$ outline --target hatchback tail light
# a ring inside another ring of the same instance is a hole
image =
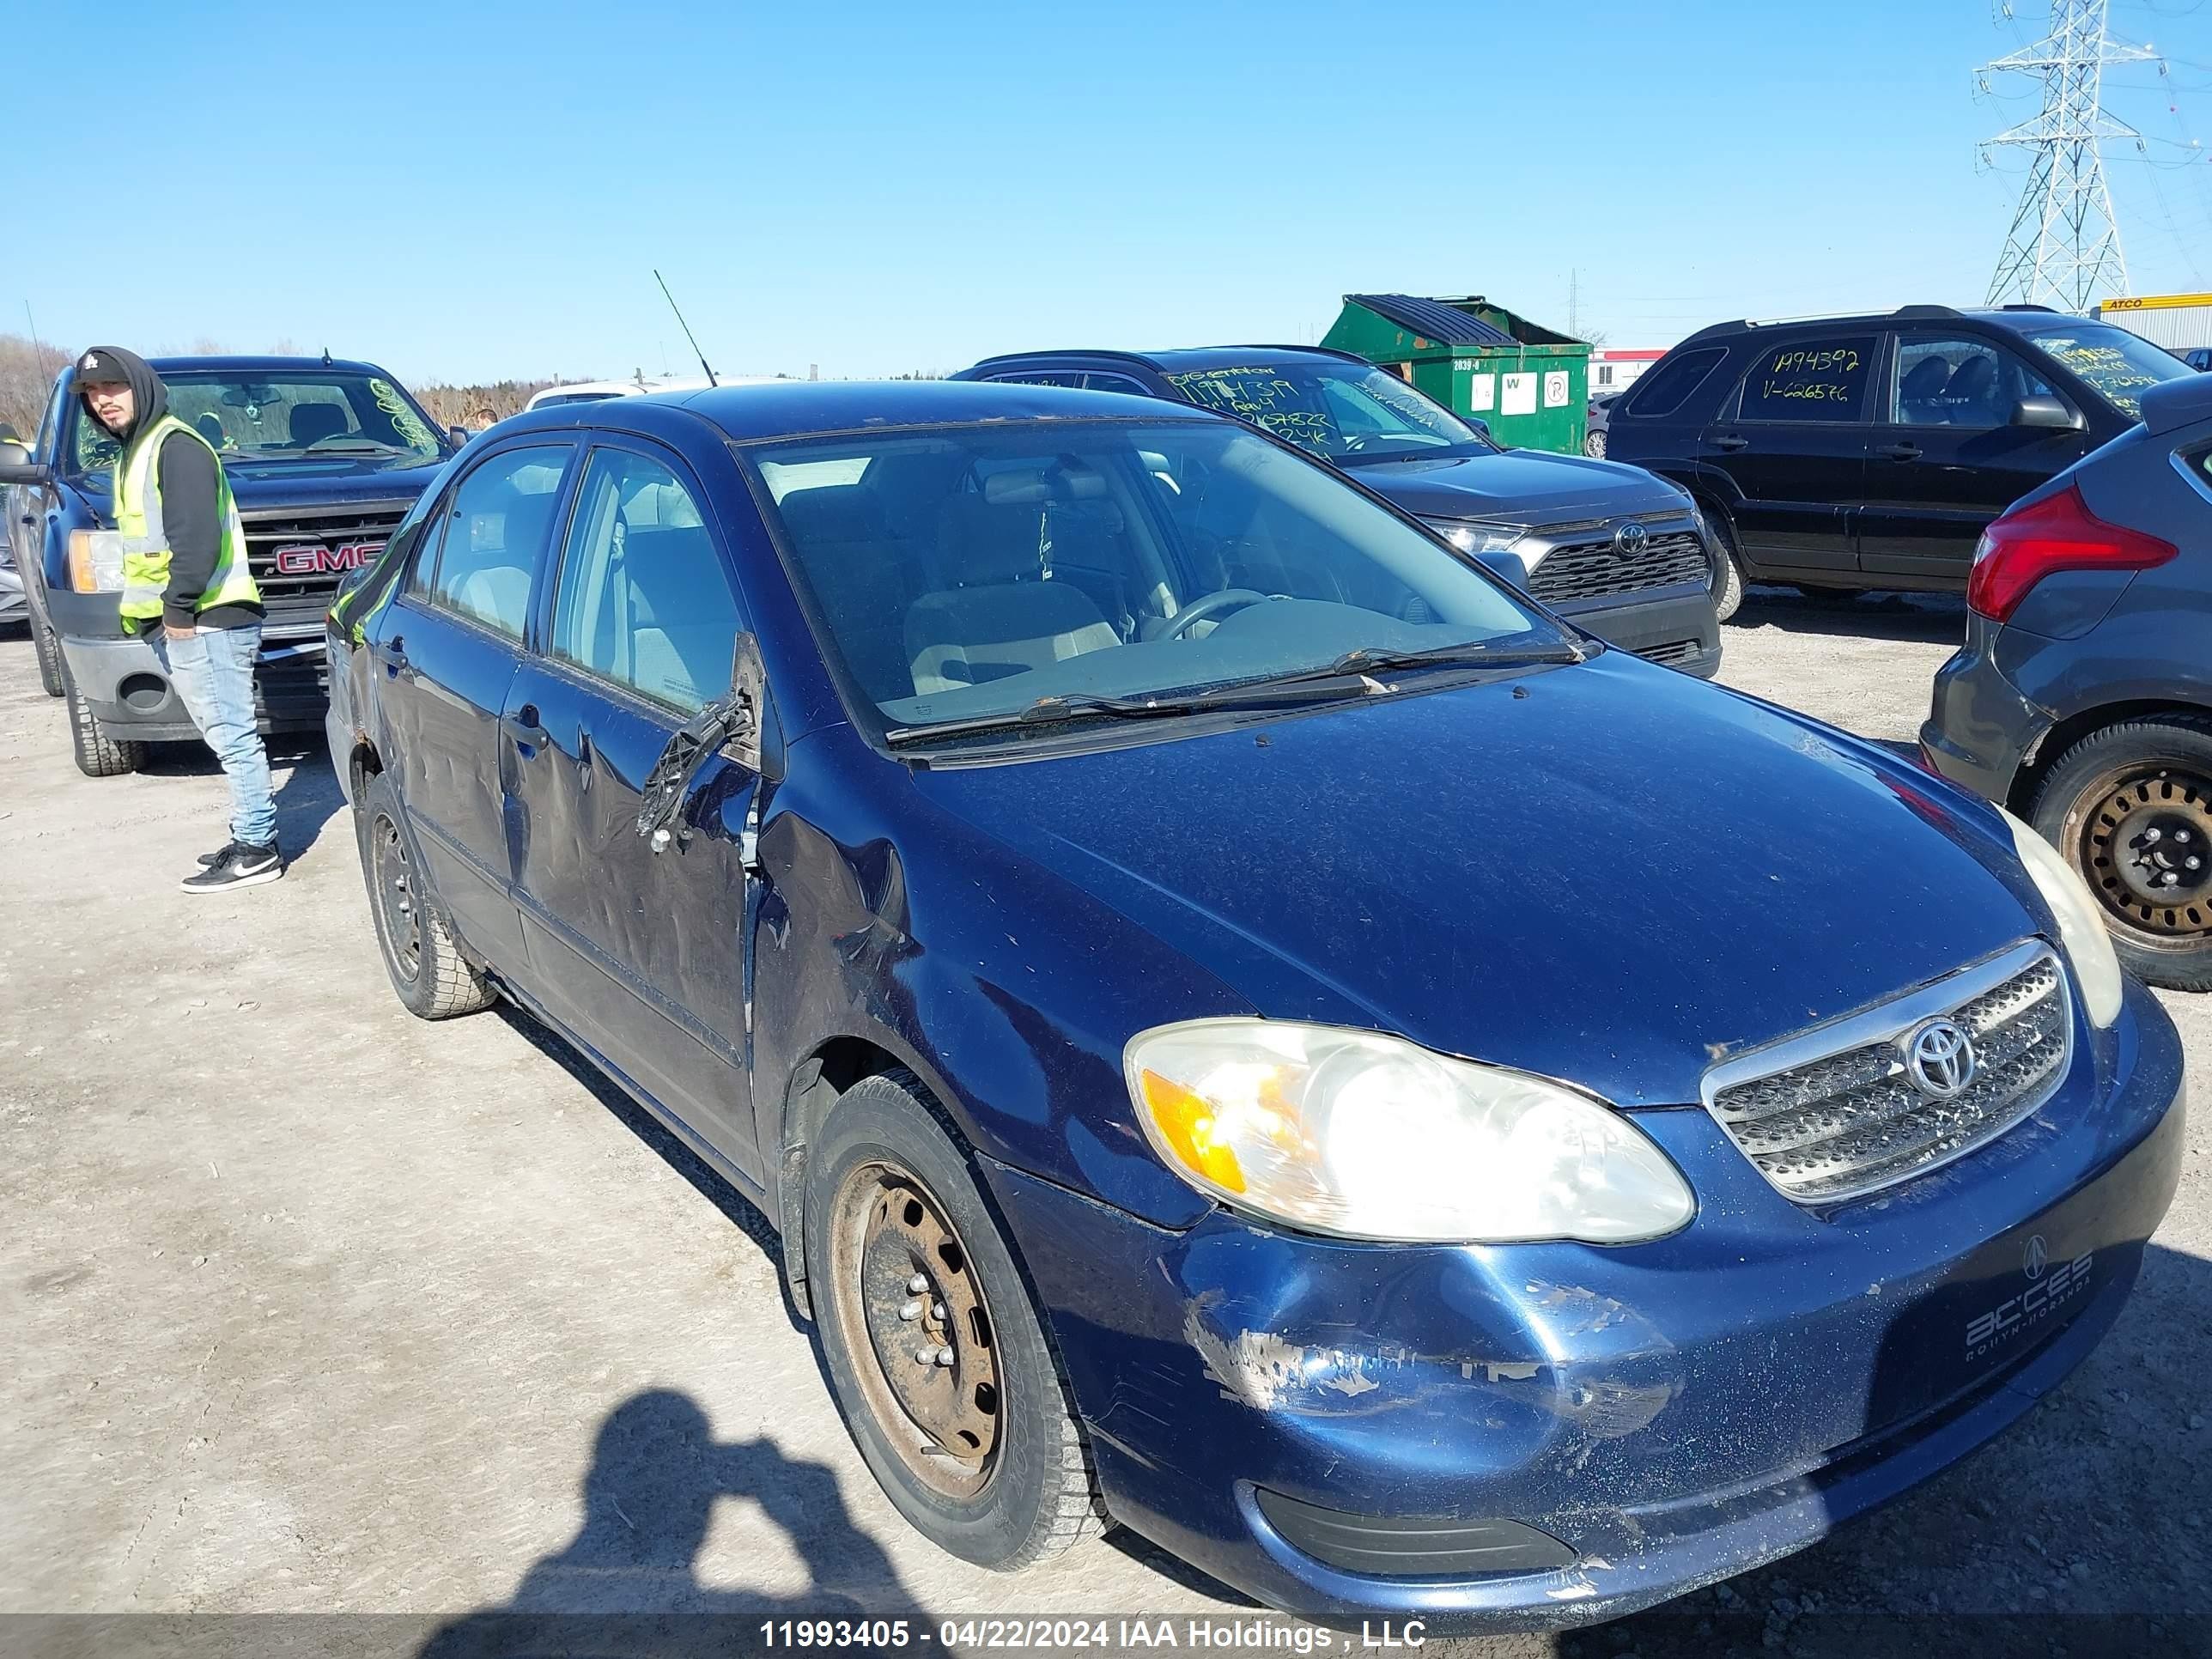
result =
[[[2162,539],[2100,520],[2091,513],[2076,486],[2006,513],[1990,526],[1977,547],[1967,589],[1968,605],[1975,612],[2001,623],[2008,620],[2038,582],[2054,572],[2075,569],[2137,570],[2158,566],[2177,556],[2178,548]]]

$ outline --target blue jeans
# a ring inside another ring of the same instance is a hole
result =
[[[231,834],[234,841],[257,846],[270,845],[276,840],[276,821],[267,758],[254,717],[253,675],[261,635],[259,624],[228,629],[200,628],[190,639],[170,639],[157,621],[150,624],[149,643],[178,692],[193,723],[221,763],[229,784],[232,799]]]

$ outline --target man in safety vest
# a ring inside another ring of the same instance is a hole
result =
[[[189,892],[213,892],[275,881],[283,873],[268,763],[254,715],[254,672],[265,611],[250,571],[242,525],[217,453],[199,432],[169,412],[165,385],[144,360],[127,350],[100,345],[85,352],[76,364],[76,388],[91,416],[122,445],[113,466],[113,514],[122,541],[123,630],[146,639],[204,738],[220,759],[232,792],[231,840],[180,884]]]

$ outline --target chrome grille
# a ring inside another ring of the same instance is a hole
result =
[[[1800,1203],[1832,1201],[1883,1188],[1960,1157],[2010,1128],[2045,1101],[2062,1081],[2071,1048],[2071,1019],[2063,974],[2049,947],[2032,943],[1900,1000],[1716,1067],[1706,1076],[1707,1107],[1735,1145],[1772,1185]],[[1947,1018],[1968,1033],[1976,1064],[1972,1081],[1950,1099],[1935,1098],[1915,1085],[1906,1065],[1907,1046],[1929,1019]]]
[[[322,550],[327,558],[313,562],[312,554],[295,556],[292,562],[313,562],[326,565],[373,556],[404,518],[413,503],[403,500],[350,504],[325,510],[241,511],[250,566],[274,629],[286,623],[313,622],[316,630],[349,568],[279,570],[278,554],[284,550]]]
[[[1530,572],[1527,591],[1539,601],[1549,604],[1634,592],[1685,583],[1710,584],[1711,568],[1699,536],[1692,530],[1650,534],[1642,551],[1631,555],[1616,550],[1609,528],[1603,539],[1568,543],[1550,549]]]

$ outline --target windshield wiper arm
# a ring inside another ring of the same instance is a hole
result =
[[[1416,651],[1394,651],[1362,647],[1344,653],[1325,670],[1312,671],[1321,675],[1390,672],[1443,665],[1509,666],[1551,663],[1571,664],[1586,661],[1588,653],[1571,640],[1553,644],[1507,648],[1476,641]]]

